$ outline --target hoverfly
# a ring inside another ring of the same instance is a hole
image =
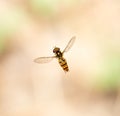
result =
[[[55,55],[56,56],[44,57],[39,57],[35,59],[34,58],[34,62],[39,63],[47,63],[51,61],[55,58],[57,58],[60,65],[66,73],[67,72],[69,71],[69,70],[66,59],[63,57],[63,54],[68,51],[69,51],[69,50],[72,46],[74,42],[76,37],[74,35],[70,40],[65,48],[61,53],[61,51],[59,47],[55,47],[53,50],[53,52]]]

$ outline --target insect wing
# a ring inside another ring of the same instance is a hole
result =
[[[66,47],[63,52],[63,53],[69,51],[69,50],[72,46],[73,45],[76,38],[74,35],[68,43]]]
[[[50,56],[52,57],[39,57],[34,60],[34,62],[39,63],[47,63],[53,60],[54,57],[55,59],[55,56]]]

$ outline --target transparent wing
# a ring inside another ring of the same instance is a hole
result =
[[[50,57],[39,57],[35,59],[34,58],[34,62],[39,63],[47,63],[53,60],[53,58],[56,58],[56,56],[52,56]]]
[[[74,35],[68,43],[66,47],[63,52],[63,53],[69,51],[69,50],[72,46],[73,45],[76,38]]]

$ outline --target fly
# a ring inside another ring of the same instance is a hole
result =
[[[69,50],[72,46],[76,38],[74,35],[70,40],[65,48],[61,53],[61,51],[59,47],[55,47],[53,50],[53,52],[55,55],[56,56],[44,57],[39,57],[34,60],[34,62],[39,63],[47,63],[51,61],[55,58],[57,58],[60,65],[66,73],[67,72],[69,71],[69,68],[66,60],[63,55],[64,55],[64,53],[69,51]]]

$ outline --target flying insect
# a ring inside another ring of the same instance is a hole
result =
[[[64,53],[69,51],[69,50],[73,45],[75,41],[76,37],[74,35],[70,40],[65,48],[61,53],[61,51],[59,47],[55,47],[53,50],[54,55],[55,54],[54,56],[44,57],[39,57],[35,59],[34,60],[35,63],[47,63],[51,61],[55,58],[57,58],[60,65],[66,73],[67,72],[69,71],[69,68],[66,60],[63,55],[64,55]]]

